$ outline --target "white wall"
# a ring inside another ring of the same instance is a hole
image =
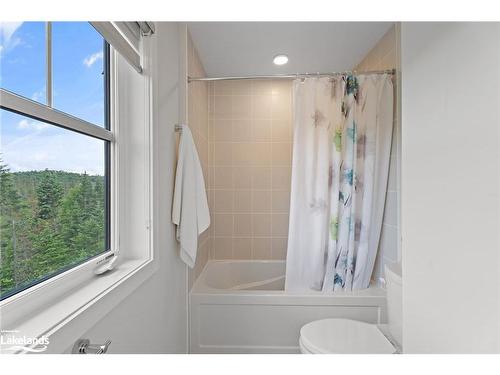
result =
[[[500,126],[500,23],[403,23],[402,28],[402,122],[402,213],[403,255],[403,346],[406,353],[474,353],[500,352],[500,249],[499,228]]]
[[[190,128],[200,161],[203,172],[206,189],[208,190],[209,176],[209,124],[208,104],[209,98],[208,92],[209,82],[205,82],[195,81],[188,84],[186,79],[187,101],[187,117],[186,122]],[[186,52],[184,61],[187,66],[187,75],[193,77],[202,77],[206,76],[205,71],[187,28],[183,27],[181,30],[181,43],[185,43]],[[209,236],[210,230],[208,229],[202,233],[198,239],[197,257],[194,268],[189,270],[189,291],[196,280],[203,270],[209,258],[210,247]]]
[[[173,183],[175,160],[175,147],[174,124],[178,122],[179,99],[178,84],[179,75],[178,24],[170,23],[156,23],[156,31],[153,37],[157,48],[157,72],[155,92],[156,98],[155,145],[159,162],[155,183],[156,193],[155,197],[156,223],[155,246],[159,247],[160,265],[158,271],[83,336],[96,343],[103,342],[108,338],[113,340],[108,353],[187,353],[187,278],[185,265],[180,262],[171,219],[171,198],[173,194]]]

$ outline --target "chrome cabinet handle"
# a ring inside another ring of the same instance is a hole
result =
[[[79,339],[75,344],[73,348],[72,353],[77,354],[102,354],[106,353],[112,341],[108,339],[104,344],[90,344],[90,341],[87,339]]]

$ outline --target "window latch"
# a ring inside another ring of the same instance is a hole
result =
[[[104,258],[105,263],[100,265],[94,270],[94,274],[99,275],[112,270],[114,269],[118,256],[113,253]]]

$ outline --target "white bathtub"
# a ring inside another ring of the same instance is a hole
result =
[[[324,294],[316,291],[306,294],[292,294],[284,292],[285,261],[227,261],[209,261],[190,292],[190,353],[298,353],[299,330],[305,324],[311,321],[330,317],[349,318],[378,324],[386,322],[386,303],[385,290],[375,287],[359,291],[334,294]]]

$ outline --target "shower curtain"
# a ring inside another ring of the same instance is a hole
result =
[[[293,89],[294,129],[291,198],[285,289],[291,291],[321,290],[325,292],[366,288],[369,284],[377,252],[382,223],[389,166],[393,119],[393,88],[390,75],[350,75],[332,78],[311,78],[294,80]]]

